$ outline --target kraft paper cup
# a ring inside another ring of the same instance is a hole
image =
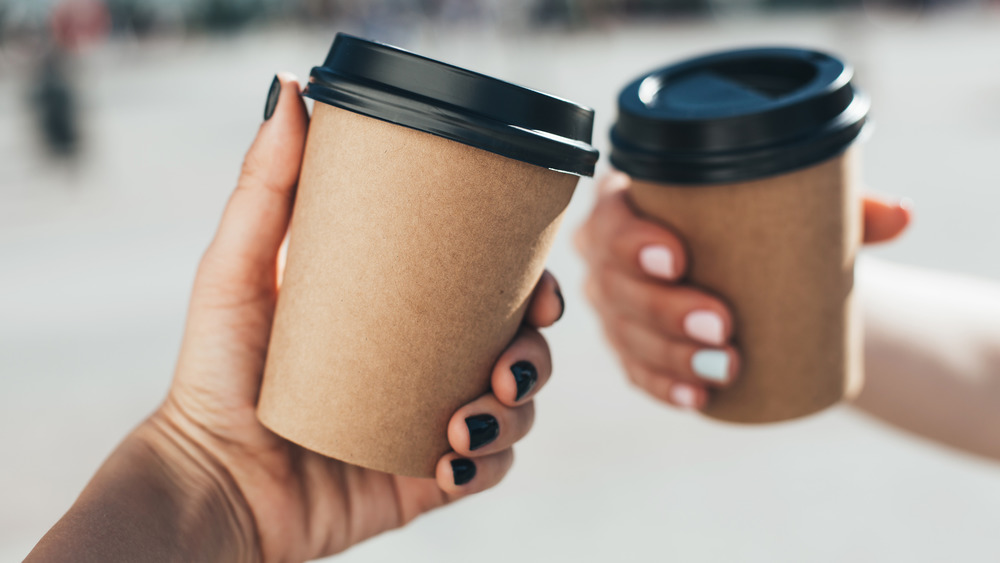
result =
[[[755,49],[727,52],[686,61],[643,76],[626,88],[619,99],[619,118],[612,133],[612,164],[634,178],[628,195],[639,212],[679,232],[692,256],[687,280],[720,296],[734,309],[736,346],[741,350],[741,374],[731,386],[714,392],[703,412],[714,419],[746,423],[776,422],[801,417],[824,409],[858,393],[862,384],[862,345],[860,321],[853,294],[855,257],[863,234],[856,148],[851,148],[865,124],[869,103],[851,84],[852,72],[843,62],[823,53],[798,49]]]
[[[276,433],[306,448],[353,464],[402,475],[432,477],[439,458],[450,450],[446,434],[448,420],[460,406],[489,391],[492,366],[517,332],[563,214],[580,176],[592,174],[597,152],[589,145],[593,114],[588,108],[383,45],[339,34],[323,67],[314,68],[307,93],[315,103],[291,225],[287,261],[270,342],[258,412],[261,422]]]

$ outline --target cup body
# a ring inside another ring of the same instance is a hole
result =
[[[854,395],[862,385],[862,337],[853,291],[855,257],[862,237],[862,211],[857,178],[857,152],[854,148],[819,165],[773,177],[743,182],[695,187],[635,181],[628,194],[638,210],[681,234],[692,257],[688,275],[690,282],[719,296],[732,306],[736,344],[741,353],[740,375],[730,387],[714,392],[703,413],[712,418],[735,422],[758,423],[782,421],[815,413]]]
[[[433,477],[438,459],[448,451],[447,422],[460,406],[489,391],[492,366],[517,332],[560,221],[579,177],[531,165],[420,131],[317,103],[310,129],[291,226],[286,265],[269,348],[258,411],[261,422],[276,433],[313,451],[361,466],[403,475]]]
[[[403,475],[433,478],[439,458],[451,449],[447,437],[448,421],[460,407],[489,391],[493,366],[518,331],[563,214],[581,175],[592,175],[598,152],[590,145],[594,111],[565,100],[382,44],[338,33],[323,65],[313,69],[305,95],[315,100],[290,229],[286,266],[277,304],[257,411],[259,420],[272,431],[311,450],[363,467]]]

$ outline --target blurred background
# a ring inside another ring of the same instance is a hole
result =
[[[811,46],[835,52],[856,65],[858,83],[873,96],[876,129],[865,149],[865,179],[873,190],[912,197],[918,220],[904,241],[868,252],[882,258],[1000,278],[1000,261],[990,249],[1000,235],[995,209],[1000,199],[1000,1],[976,0],[0,0],[0,444],[0,561],[19,561],[65,510],[120,438],[158,404],[170,382],[195,266],[213,231],[260,118],[272,75],[282,69],[307,77],[311,66],[321,63],[336,31],[350,31],[578,101],[598,109],[596,144],[605,154],[617,90],[635,76],[679,58],[725,47],[771,44]],[[1000,465],[927,443],[843,407],[800,422],[750,429],[719,424],[661,407],[628,386],[581,295],[583,268],[571,249],[570,236],[592,205],[594,182],[585,179],[577,192],[549,266],[561,280],[570,310],[550,335],[557,375],[540,400],[536,428],[518,449],[514,470],[500,487],[348,551],[340,561],[685,561],[690,562],[997,561],[1000,514]]]

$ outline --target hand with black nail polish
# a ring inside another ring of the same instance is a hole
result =
[[[361,468],[313,453],[268,431],[256,418],[255,409],[277,295],[278,252],[288,229],[309,120],[296,78],[280,73],[269,86],[262,125],[245,159],[243,171],[214,238],[200,263],[192,293],[186,328],[172,386],[164,403],[123,441],[102,466],[64,518],[39,543],[26,561],[305,561],[335,554],[365,539],[407,523],[423,513],[498,484],[512,464],[512,446],[530,430],[534,417],[533,397],[551,376],[550,350],[537,328],[551,325],[562,316],[564,305],[555,277],[544,272],[531,298],[522,328],[491,370],[491,391],[460,408],[448,423],[447,435],[453,450],[438,461],[436,479],[401,477]]]

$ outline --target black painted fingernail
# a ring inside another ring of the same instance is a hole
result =
[[[560,303],[560,311],[559,315],[556,320],[557,323],[564,315],[566,306],[564,298],[560,288],[557,283],[554,291]]]
[[[467,425],[470,437],[469,450],[475,450],[494,441],[499,436],[499,425],[497,420],[494,416],[487,414],[470,416],[465,420]]]
[[[269,120],[273,115],[279,99],[281,90],[281,83],[278,77],[275,76],[272,82],[268,95],[264,113],[264,121]]]
[[[519,361],[512,365],[510,369],[515,379],[517,388],[516,401],[521,399],[534,388],[538,378],[537,370],[533,364],[527,361]]]
[[[471,481],[475,476],[476,472],[476,466],[472,460],[461,458],[451,460],[451,464],[453,471],[453,476],[455,485],[458,486],[464,485]]]

